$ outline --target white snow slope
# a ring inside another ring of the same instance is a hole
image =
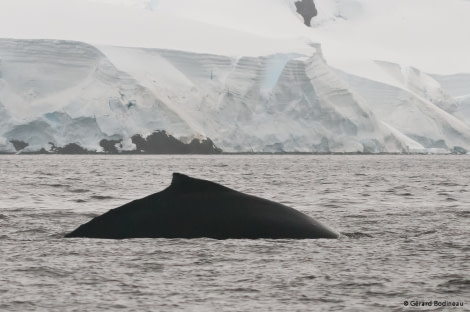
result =
[[[14,152],[13,140],[28,142],[27,152],[47,148],[50,142],[57,146],[76,143],[87,149],[100,150],[99,142],[102,138],[123,140],[122,150],[135,149],[129,137],[135,134],[147,135],[156,130],[164,130],[182,140],[208,137],[225,152],[447,152],[458,146],[470,150],[470,22],[470,0],[314,0],[319,14],[313,18],[311,27],[306,27],[291,0],[3,0],[0,4],[0,69],[0,152]]]

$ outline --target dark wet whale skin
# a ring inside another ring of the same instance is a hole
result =
[[[264,238],[279,239],[283,238],[290,239],[338,238],[339,234],[335,231],[299,211],[275,202],[239,192],[213,182],[194,178],[174,172],[171,185],[162,191],[111,210],[82,225],[65,237],[81,237],[114,239],[137,238],[199,238],[204,237],[218,239],[255,239]]]

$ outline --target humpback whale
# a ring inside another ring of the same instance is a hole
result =
[[[262,238],[277,239],[302,239],[325,238],[339,238],[339,233],[308,216],[290,207],[265,199],[233,190],[227,187],[210,181],[194,178],[178,173],[173,173],[171,185],[162,191],[126,204],[96,217],[65,236],[66,237],[80,237],[114,239],[141,238],[199,238],[203,237],[217,239],[258,239]]]

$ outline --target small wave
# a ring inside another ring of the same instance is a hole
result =
[[[427,235],[437,233],[437,231],[435,230],[430,230],[423,232],[418,235]]]
[[[226,291],[233,292],[244,292],[255,293],[260,292],[260,290],[252,288],[239,287],[237,288],[231,288],[225,289]]]
[[[39,276],[56,277],[63,277],[68,276],[72,273],[71,272],[60,268],[56,268],[47,266],[39,266],[35,267],[30,267],[18,269],[15,271],[19,272],[32,273]]]
[[[42,175],[48,176],[52,176],[55,174],[51,172],[46,172],[39,170],[40,171],[35,171],[34,174],[39,176]]]
[[[90,192],[90,190],[84,189],[72,189],[68,191],[72,192],[70,193],[83,193]]]
[[[447,186],[456,187],[461,186],[461,185],[454,182],[449,182],[445,181],[447,182],[440,182],[439,185]]]
[[[29,229],[17,231],[16,233],[19,234],[43,234],[48,232],[47,229],[43,228],[32,228],[34,229]]]
[[[0,240],[7,240],[11,238],[7,235],[0,235]]]
[[[117,303],[114,304],[109,307],[113,309],[120,310],[129,309],[129,307],[125,305]]]
[[[164,265],[160,263],[150,262],[143,262],[145,263],[137,264],[136,264],[139,268],[145,271],[150,272],[162,272],[164,269]],[[138,262],[138,261],[139,260],[135,261]]]
[[[46,186],[56,188],[68,188],[71,186],[67,184],[51,183],[53,184],[41,184],[42,186]]]
[[[431,235],[437,233],[437,231],[435,230],[427,230],[427,231],[411,233],[400,234],[399,237],[402,238],[406,239],[417,238],[422,236]]]
[[[339,305],[343,303],[343,301],[342,299],[338,299],[332,298],[323,297],[321,298],[316,298],[315,301],[321,303],[326,303],[331,304],[342,307]],[[303,294],[301,298],[298,298],[303,301],[308,300],[308,301],[312,301],[311,297],[310,299],[304,295]]]
[[[8,216],[1,214],[0,215],[0,220],[7,220],[8,218]]]
[[[406,197],[409,196],[413,196],[413,194],[409,192],[406,192],[402,193],[397,193],[397,195]]]
[[[69,177],[65,178],[66,180],[75,181],[79,181],[82,179],[80,178],[72,177]]]
[[[67,230],[67,232],[63,231],[65,232],[55,233],[48,236],[48,237],[52,239],[63,239],[65,235],[69,233]]]
[[[45,219],[55,219],[69,216],[74,214],[69,210],[50,210],[42,209],[40,210],[35,210],[37,211],[21,214],[26,217]]]
[[[438,285],[438,287],[443,289],[442,290],[445,292],[452,293],[456,291],[467,290],[470,288],[470,280],[462,277],[456,277],[458,278],[451,279],[445,282]]]
[[[80,216],[84,216],[90,218],[94,218],[100,215],[101,214],[91,213],[83,213],[81,214],[80,215]]]
[[[88,202],[86,200],[82,199],[78,199],[74,200],[74,202],[79,203],[83,203]]]
[[[377,287],[382,287],[385,285],[381,282],[376,282],[378,281],[372,282],[365,282],[367,281],[361,282],[346,281],[340,284],[343,286],[350,287],[364,288]],[[370,289],[369,291],[366,292],[370,292]]]
[[[365,219],[369,217],[366,215],[346,215],[345,218],[350,218]]]
[[[340,234],[349,238],[355,239],[364,238],[372,238],[373,236],[369,234],[360,232],[352,232],[348,233],[342,232]]]
[[[466,218],[470,218],[470,210],[465,210],[467,211],[460,211],[456,212],[456,216]]]
[[[102,200],[113,199],[115,197],[110,196],[94,195],[93,195],[89,197],[93,199]]]

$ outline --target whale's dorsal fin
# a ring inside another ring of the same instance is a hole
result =
[[[179,185],[186,184],[191,182],[195,182],[193,181],[196,180],[186,175],[180,173],[174,172],[172,178],[171,186],[172,185]]]
[[[172,187],[176,187],[181,190],[192,191],[206,191],[210,190],[213,191],[232,190],[215,182],[206,180],[193,178],[187,175],[175,172],[173,174],[171,185]]]

